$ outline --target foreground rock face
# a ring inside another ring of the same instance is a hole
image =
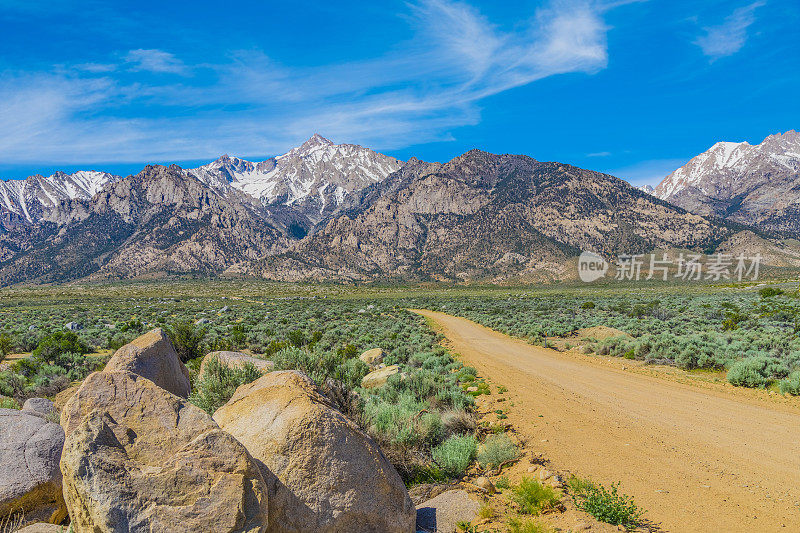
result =
[[[128,372],[99,372],[90,375],[64,408],[61,420],[67,434],[61,465],[64,481],[64,494],[75,531],[107,532],[140,531],[234,532],[263,532],[267,522],[267,502],[266,487],[258,467],[241,444],[224,432],[201,410],[138,375]]]
[[[269,498],[270,532],[367,532],[405,533],[414,531],[415,510],[401,479],[375,443],[354,424],[333,408],[308,377],[296,371],[271,372],[253,383],[239,387],[230,401],[215,413],[214,418],[222,428],[244,444],[253,457],[265,465],[264,477],[270,487]]]
[[[248,355],[244,353],[231,351],[218,351],[207,354],[201,364],[198,376],[201,380],[208,368],[209,362],[213,359],[217,360],[225,366],[233,368],[243,368],[247,363],[251,364],[262,373],[271,372],[274,368],[274,362]]]
[[[62,478],[59,466],[64,440],[64,432],[59,425],[48,421],[39,415],[18,410],[0,409],[0,517],[17,510],[23,510],[27,516],[46,520],[63,518],[65,509],[62,494]]]
[[[180,360],[171,342],[162,328],[156,328],[126,345],[118,349],[105,367],[105,372],[132,372],[148,379],[160,387],[180,397],[187,398],[190,392],[190,383],[189,372]]]
[[[457,531],[457,524],[462,521],[471,522],[477,519],[480,503],[472,499],[465,490],[449,490],[417,506],[417,530],[428,533],[453,533]]]

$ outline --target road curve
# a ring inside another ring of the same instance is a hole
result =
[[[413,310],[434,321],[464,362],[477,368],[480,374],[507,387],[515,405],[510,416],[517,430],[530,439],[531,445],[559,468],[605,483],[621,481],[623,491],[634,496],[637,502],[648,511],[647,516],[665,531],[732,532],[800,531],[800,408],[779,406],[628,371],[588,357],[533,346],[462,318],[426,310]]]

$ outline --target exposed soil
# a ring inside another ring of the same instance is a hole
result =
[[[720,382],[718,377],[695,376],[670,369],[663,371],[629,361],[595,357],[533,346],[462,318],[420,309],[419,313],[433,320],[465,363],[476,367],[481,375],[508,388],[508,420],[519,434],[558,471],[566,470],[607,485],[620,480],[622,491],[635,497],[638,504],[647,510],[647,517],[666,531],[796,531],[800,529],[800,402],[763,391],[740,391]]]

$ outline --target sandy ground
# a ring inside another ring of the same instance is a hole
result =
[[[556,466],[605,484],[620,481],[623,492],[633,495],[639,505],[647,509],[647,517],[666,531],[731,532],[800,531],[800,405],[782,398],[758,397],[703,383],[684,382],[621,364],[610,364],[600,359],[533,346],[462,318],[420,309],[419,313],[433,320],[465,363],[472,365],[493,382],[508,387],[508,397],[514,407],[508,415],[516,430],[530,440],[531,446]]]

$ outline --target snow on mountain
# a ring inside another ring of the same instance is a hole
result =
[[[652,195],[654,192],[654,188],[650,185],[644,185],[640,186],[635,187],[644,193]]]
[[[694,187],[705,194],[717,194],[722,189],[736,190],[749,185],[759,177],[755,174],[769,170],[783,172],[787,171],[796,173],[800,167],[800,134],[791,129],[787,133],[771,135],[758,145],[751,145],[746,142],[718,142],[705,152],[697,156],[665,178],[655,189],[655,196],[667,200],[689,187]]]
[[[800,212],[800,134],[793,130],[770,136],[756,146],[748,143],[719,142],[666,177],[655,189],[654,193],[657,197],[699,214],[720,216],[751,224],[762,224],[773,229],[795,231],[800,229],[800,220],[793,221],[796,212]]]
[[[80,171],[70,174],[59,171],[47,177],[37,174],[24,179],[0,181],[0,216],[5,227],[21,223],[34,223],[41,219],[44,211],[57,205],[60,201],[70,199],[90,198],[100,191],[104,185],[122,178],[105,172],[95,171]]]
[[[346,144],[337,144],[315,133],[303,144],[282,155],[259,162],[253,162],[226,155],[200,168],[185,170],[208,184],[220,188],[230,186],[258,199],[266,206],[282,205],[294,207],[314,224],[341,206],[346,197],[356,191],[383,180],[402,166],[401,161],[358,145]]]

